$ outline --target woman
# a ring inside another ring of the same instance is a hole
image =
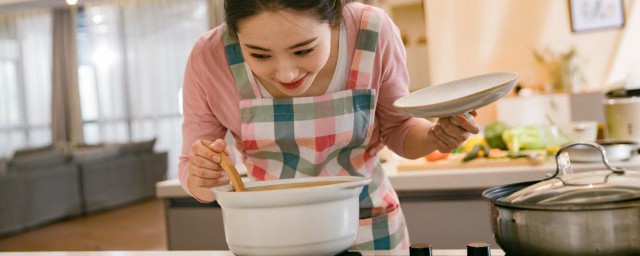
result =
[[[214,200],[209,188],[230,183],[221,168],[216,152],[231,152],[223,139],[227,131],[232,134],[250,177],[259,180],[335,175],[368,176],[373,181],[364,188],[360,198],[360,229],[353,249],[384,250],[407,249],[409,242],[406,227],[397,196],[379,163],[376,153],[385,145],[402,157],[417,158],[436,150],[447,153],[459,146],[472,133],[478,133],[477,124],[460,116],[455,117],[460,126],[453,125],[446,117],[435,123],[401,114],[392,107],[394,100],[408,93],[408,76],[405,64],[405,53],[398,30],[388,16],[379,9],[358,3],[344,4],[339,0],[225,0],[226,23],[204,34],[193,48],[186,70],[183,93],[184,103],[183,146],[179,170],[181,183],[187,192],[202,203]]]

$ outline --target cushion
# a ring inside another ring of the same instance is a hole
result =
[[[47,167],[59,165],[66,163],[69,157],[63,150],[47,150],[49,151],[34,152],[27,154],[21,154],[13,157],[10,163],[11,170],[32,170],[44,167]]]
[[[156,140],[156,138],[152,138],[154,139],[144,141],[116,144],[119,149],[120,156],[121,155],[134,154],[145,153],[149,153],[153,152],[153,148],[155,144]]]
[[[15,157],[32,154],[34,153],[45,152],[53,149],[54,148],[53,145],[48,145],[46,146],[30,148],[19,149],[14,152],[13,156]]]
[[[75,148],[72,153],[72,156],[74,160],[81,163],[94,161],[97,160],[111,158],[117,156],[119,153],[119,148],[116,146],[110,145],[112,146],[92,146],[88,147],[84,146]]]

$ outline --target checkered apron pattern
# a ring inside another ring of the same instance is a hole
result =
[[[409,244],[406,227],[397,196],[383,170],[376,155],[366,150],[373,130],[376,102],[376,91],[370,88],[371,74],[382,16],[369,6],[364,12],[359,32],[356,51],[345,90],[320,96],[287,98],[262,98],[255,80],[241,53],[239,43],[225,31],[223,38],[226,52],[239,94],[243,98],[240,102],[242,142],[244,146],[243,159],[250,177],[256,180],[267,180],[317,176],[351,176],[372,177],[371,183],[363,188],[360,198],[360,229],[353,249],[382,250],[394,250],[407,249]]]

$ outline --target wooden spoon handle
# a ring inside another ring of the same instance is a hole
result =
[[[217,153],[220,158],[220,165],[225,172],[229,178],[235,191],[239,192],[240,191],[246,191],[242,180],[237,170],[231,161],[228,157],[224,152],[216,152],[206,143],[202,140],[202,144],[209,149]]]
[[[220,163],[221,166],[230,179],[235,191],[239,192],[240,191],[246,191],[246,188],[245,188],[242,180],[237,170],[231,161],[228,157],[224,152],[218,153],[218,154],[221,160]]]

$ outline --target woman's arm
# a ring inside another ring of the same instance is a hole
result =
[[[209,78],[213,76],[223,77],[222,73],[211,74],[219,71],[226,63],[223,59],[221,62],[211,58],[208,51],[215,48],[210,44],[213,40],[207,36],[203,36],[194,46],[186,66],[183,87],[183,111],[182,140],[182,150],[179,160],[179,179],[184,190],[201,202],[209,202],[214,199],[209,187],[216,185],[213,179],[224,179],[217,164],[216,154],[200,144],[200,140],[213,141],[224,138],[227,129],[220,121],[215,112],[216,101],[214,96],[221,90],[216,90],[216,85]],[[223,144],[222,151],[227,145]]]

